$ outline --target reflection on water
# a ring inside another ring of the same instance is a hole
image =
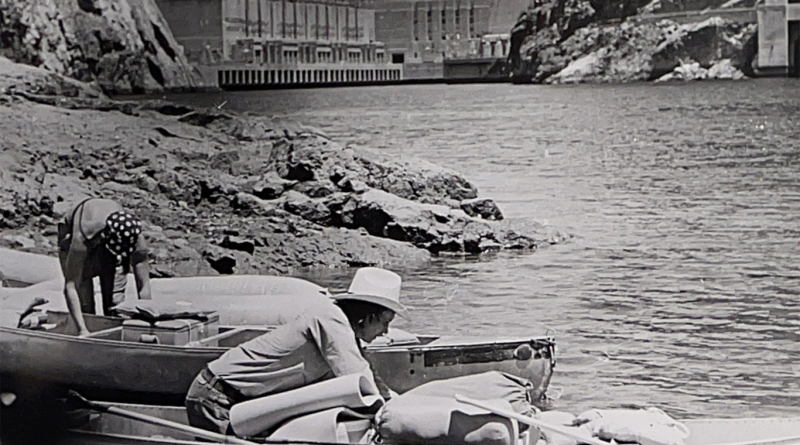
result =
[[[403,271],[405,297],[413,309],[413,321],[399,321],[397,326],[416,332],[444,334],[541,335],[551,328],[557,332],[558,362],[550,393],[554,408],[572,412],[628,404],[654,404],[679,417],[800,415],[800,270],[797,258],[800,240],[800,82],[795,78],[740,82],[707,82],[679,85],[653,85],[552,87],[499,85],[417,86],[220,94],[178,99],[206,105],[227,101],[226,107],[265,113],[318,126],[340,142],[359,144],[402,155],[420,157],[461,171],[480,188],[481,195],[494,198],[509,218],[538,220],[575,235],[571,242],[529,255],[502,253],[481,258],[436,260],[430,269]],[[349,272],[309,278],[340,291],[347,287]]]

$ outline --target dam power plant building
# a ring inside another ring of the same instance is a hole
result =
[[[370,5],[376,12],[376,37],[383,42],[394,63],[403,63],[405,76],[410,79],[417,78],[441,78],[444,73],[443,67],[448,60],[472,60],[479,64],[479,60],[506,59],[509,47],[509,33],[521,13],[530,7],[531,0],[370,0]]]
[[[520,13],[528,8],[530,0],[157,0],[157,3],[188,58],[210,83],[226,88],[266,88],[299,85],[368,84],[443,79],[445,59],[469,59],[504,60],[508,51],[508,34]]]
[[[757,6],[758,34],[758,53],[756,65],[760,74],[765,75],[791,76],[800,77],[800,0],[761,0]]]
[[[375,11],[362,7],[359,0],[156,0],[176,39],[183,47],[189,61],[196,65],[207,80],[224,88],[265,88],[298,85],[356,85],[398,81],[402,79],[403,64],[392,63],[386,56],[384,44],[375,38]]]

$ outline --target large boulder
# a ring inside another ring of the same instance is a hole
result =
[[[409,242],[415,245],[427,248],[430,244],[439,240],[453,216],[449,207],[435,204],[425,204],[409,200],[377,189],[373,189],[359,195],[353,195],[338,211],[342,225],[349,228],[362,228],[372,235],[384,237]]]
[[[359,183],[408,199],[425,203],[450,204],[477,197],[477,188],[456,172],[420,159],[399,159],[362,147],[342,147],[326,139],[318,140],[306,137],[292,142],[285,140],[272,146],[267,167],[277,172],[279,176],[285,180],[301,183],[315,182],[314,189],[353,191],[363,190]],[[318,196],[330,194],[318,192]]]
[[[607,26],[588,26],[580,29],[564,41],[556,43],[546,38],[547,34],[535,36],[528,45],[529,57],[536,57],[538,69],[533,79],[540,82],[557,84],[572,83],[602,83],[656,80],[686,63],[696,62],[705,70],[724,60],[729,60],[735,70],[744,72],[752,61],[753,52],[749,50],[755,35],[755,25],[744,25],[717,17],[713,17],[699,23],[681,24],[666,20],[655,23],[644,23],[625,22],[619,25]]]
[[[416,202],[379,190],[372,189],[362,194],[352,196],[337,210],[342,225],[347,228],[362,229],[373,235],[410,243],[436,254],[447,253],[479,253],[491,250],[506,249],[536,249],[541,243],[559,242],[558,237],[544,236],[544,227],[528,228],[523,232],[529,235],[521,235],[508,225],[471,216],[462,210],[441,205]]]
[[[735,68],[742,69],[747,63],[738,56],[745,50],[749,39],[753,38],[756,31],[756,24],[744,25],[717,17],[712,17],[702,22],[683,25],[668,24],[662,28],[664,37],[652,55],[653,63],[651,78],[658,78],[687,62],[696,62],[703,68],[707,69],[721,60],[734,60]]]
[[[154,0],[0,0],[0,55],[21,63],[39,67],[85,82],[96,82],[106,93],[121,94],[139,93],[200,86],[200,78],[190,65],[173,36]]]
[[[494,200],[487,198],[476,198],[464,200],[460,203],[460,208],[470,216],[477,217],[489,220],[502,220],[503,216],[502,212],[494,201]]]
[[[675,68],[672,72],[664,75],[655,81],[657,82],[672,81],[683,81],[713,79],[736,80],[744,78],[745,74],[740,70],[734,67],[730,59],[724,59],[715,63],[707,69],[701,66],[699,62],[684,63]]]
[[[590,26],[579,30],[572,36],[550,52],[544,52],[539,54],[543,64],[550,67],[550,72],[541,74],[549,76],[541,80],[547,83],[619,82],[647,80],[650,76],[652,64],[650,52],[654,49],[662,37],[662,33],[657,25],[648,24],[636,25],[626,22],[618,26],[606,26],[602,27]]]

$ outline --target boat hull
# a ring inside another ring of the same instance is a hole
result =
[[[229,329],[237,334],[221,339],[216,346],[180,346],[119,341],[121,330],[113,325],[122,321],[88,316],[91,331],[109,332],[106,338],[79,338],[68,334],[0,327],[0,386],[3,391],[26,393],[39,386],[79,390],[88,397],[106,401],[168,405],[181,404],[192,381],[205,364],[217,358],[232,346],[261,334],[263,330]],[[400,393],[429,381],[496,370],[526,378],[534,384],[531,395],[535,401],[543,399],[555,365],[554,339],[548,337],[499,340],[459,337],[419,337],[425,343],[408,345],[366,346],[365,355],[376,371],[391,388]]]

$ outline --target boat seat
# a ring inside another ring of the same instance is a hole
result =
[[[117,326],[97,331],[90,333],[86,338],[108,338],[119,337],[123,328],[122,326]]]
[[[185,346],[196,343],[205,338],[219,335],[219,317],[216,313],[212,313],[204,320],[185,318],[176,318],[153,321],[154,320],[130,319],[122,322],[122,341],[141,343],[177,345]]]

